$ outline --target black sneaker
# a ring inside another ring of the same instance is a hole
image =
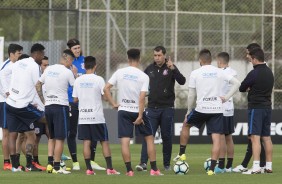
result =
[[[139,165],[135,165],[137,166],[135,167],[137,171],[147,171],[147,167],[146,163],[140,163]]]
[[[169,166],[164,166],[164,171],[171,171],[171,167],[168,165]]]
[[[33,165],[32,165],[29,167],[26,166],[25,170],[26,172],[35,171],[42,171],[42,170],[38,168]]]

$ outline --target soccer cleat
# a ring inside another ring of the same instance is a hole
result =
[[[42,170],[38,168],[33,165],[29,166],[31,167],[26,167],[25,170],[26,172],[35,171],[42,171]]]
[[[172,160],[176,162],[180,160],[183,161],[187,160],[186,159],[186,155],[185,154],[179,155],[179,154]]]
[[[70,171],[66,171],[60,168],[60,170],[57,170],[53,169],[52,172],[54,174],[70,174],[71,172]]]
[[[96,174],[92,169],[92,171],[88,169],[87,171],[86,169],[86,175],[96,175]]]
[[[160,176],[165,175],[161,173],[160,170],[154,171],[152,168],[150,171],[150,175],[153,176]]]
[[[217,174],[211,170],[210,169],[207,173],[209,177],[210,176]]]
[[[273,173],[272,169],[266,169],[265,167],[264,172],[264,173],[268,174]]]
[[[242,165],[239,165],[235,167],[232,171],[237,173],[241,172],[245,172],[248,171],[248,168],[243,167]]]
[[[229,169],[225,168],[225,172],[228,173],[232,173],[233,171],[232,167],[228,168]]]
[[[114,169],[107,169],[106,171],[107,175],[120,175],[120,172],[118,172]]]
[[[80,167],[79,162],[73,162],[73,166],[72,170],[78,170],[76,171],[80,170]]]
[[[64,154],[61,155],[61,160],[64,161],[71,160],[71,157],[68,156]]]
[[[136,165],[135,169],[138,171],[147,171],[147,167],[146,163],[141,163],[138,165]]]
[[[3,170],[12,170],[12,164],[10,163],[4,163],[3,168]]]
[[[48,173],[52,173],[53,167],[52,165],[48,164],[46,168],[46,172]]]
[[[171,171],[171,167],[169,166],[164,166],[164,171]]]
[[[19,166],[18,168],[12,167],[11,171],[14,172],[22,172],[22,168]]]
[[[245,172],[242,172],[242,174],[248,174],[246,175],[253,174],[261,174],[262,172],[261,173],[261,168],[260,168],[257,170],[256,171],[252,168],[247,171]]]
[[[37,168],[43,170],[41,171],[46,171],[46,167],[42,166],[38,163],[34,162],[31,163]]]
[[[97,163],[93,161],[91,161],[91,165],[92,169],[97,170],[106,170],[106,168],[99,166],[98,163]]]
[[[134,172],[132,171],[130,171],[126,173],[126,176],[130,176],[130,177],[134,176]]]
[[[224,167],[223,169],[222,169],[217,166],[216,166],[214,170],[214,173],[219,174],[220,173],[224,173],[225,171]]]

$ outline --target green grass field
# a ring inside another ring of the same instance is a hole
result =
[[[190,171],[187,175],[181,176],[176,175],[172,172],[174,171],[164,172],[165,176],[155,177],[149,176],[149,172],[135,172],[135,177],[129,177],[125,176],[125,167],[123,163],[120,151],[120,145],[111,145],[113,161],[113,165],[115,169],[121,172],[121,175],[117,176],[107,176],[104,171],[96,171],[96,175],[90,176],[85,175],[85,165],[82,154],[82,146],[80,143],[78,146],[79,159],[81,167],[81,171],[74,171],[69,175],[62,175],[48,174],[44,172],[40,172],[28,173],[24,172],[20,173],[13,173],[10,171],[3,171],[1,165],[0,178],[0,182],[4,184],[11,183],[29,184],[32,183],[48,184],[63,183],[71,183],[80,184],[91,183],[102,184],[100,183],[113,184],[117,183],[120,184],[140,184],[138,183],[147,184],[162,184],[166,183],[171,184],[181,183],[200,184],[212,183],[237,184],[245,183],[252,184],[263,183],[282,184],[282,168],[279,167],[282,165],[282,145],[274,145],[273,169],[274,173],[272,174],[248,175],[244,175],[237,173],[222,174],[214,176],[207,176],[203,168],[203,164],[206,159],[210,157],[210,151],[211,145],[189,145],[187,149],[188,162],[190,167]],[[239,165],[244,156],[246,145],[235,145],[235,157],[233,166]],[[131,145],[132,157],[132,166],[134,167],[139,161],[140,151],[141,145]],[[47,163],[47,144],[40,144],[40,161],[43,165]],[[157,145],[157,162],[160,169],[163,169],[161,159],[162,161],[162,155],[161,153],[162,145]],[[98,146],[96,160],[100,165],[105,166],[105,162],[101,153],[101,146]],[[173,158],[178,151],[178,145],[173,145]],[[21,156],[23,166],[25,163],[25,158]],[[67,166],[71,166],[71,161],[66,161]],[[65,146],[65,153],[69,153],[68,152]],[[0,158],[2,161],[2,152]],[[252,162],[249,165],[251,168]]]

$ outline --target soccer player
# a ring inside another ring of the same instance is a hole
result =
[[[178,155],[174,159],[174,161],[181,160],[186,160],[185,150],[187,145],[190,134],[190,128],[194,126],[200,129],[202,125],[206,123],[207,129],[207,133],[211,136],[213,143],[211,154],[211,164],[210,169],[207,174],[210,175],[214,175],[214,169],[219,156],[221,134],[223,134],[223,107],[222,103],[230,99],[237,90],[240,84],[237,79],[230,75],[226,75],[224,71],[218,68],[211,65],[212,57],[210,51],[206,49],[202,49],[199,54],[199,59],[201,67],[193,71],[190,76],[189,85],[188,106],[188,110],[185,116],[181,132],[180,139],[180,150]],[[229,81],[231,85],[229,92],[225,96],[221,96],[222,87],[225,81]],[[197,108],[193,109],[193,105],[196,99],[196,107]]]
[[[233,172],[232,171],[232,166],[234,155],[234,145],[232,135],[233,132],[234,134],[234,122],[233,118],[234,114],[234,110],[233,97],[232,97],[224,103],[223,104],[223,118],[224,122],[223,127],[224,134],[222,135],[221,142],[218,167],[215,168],[215,173]],[[229,66],[229,54],[225,52],[222,52],[217,55],[216,61],[217,59],[217,66],[223,70],[227,75],[232,75],[233,77],[237,77],[237,72]],[[230,84],[226,81],[224,81],[224,84],[222,90],[222,94],[223,96],[227,94],[230,89]],[[227,155],[227,163],[225,168],[225,166],[225,155]]]
[[[145,73],[149,76],[150,80],[149,87],[148,104],[148,108],[146,109],[146,113],[149,119],[153,129],[154,137],[159,126],[161,131],[161,136],[163,143],[163,162],[164,170],[171,170],[170,164],[172,148],[172,132],[174,121],[174,108],[175,94],[174,90],[175,82],[176,80],[180,85],[184,85],[187,79],[182,75],[178,69],[173,63],[170,58],[166,59],[166,49],[162,46],[158,46],[154,48],[154,62],[145,69]],[[142,171],[147,169],[146,166],[148,158],[146,147],[146,141],[143,141],[142,147],[141,154],[140,164],[136,166],[137,171]]]
[[[73,103],[72,92],[73,89],[70,85],[68,91],[69,102],[71,110],[70,111],[71,114],[70,119],[70,132],[67,138],[68,147],[70,152],[73,163],[73,170],[80,170],[80,166],[78,161],[77,158],[77,154],[76,141],[78,122],[78,116],[79,112],[78,109],[78,105],[77,103]],[[86,73],[84,66],[84,56],[82,56],[82,53],[80,43],[77,39],[71,39],[67,42],[67,46],[71,49],[75,57],[75,58],[70,69],[74,72],[75,76],[78,77]],[[91,144],[91,165],[93,169],[100,170],[106,170],[106,169],[100,166],[94,161],[95,159],[95,155],[97,143],[97,141],[92,141]]]
[[[272,72],[266,64],[264,60],[264,51],[260,48],[256,48],[249,51],[250,61],[254,65],[254,69],[248,73],[248,74],[241,84],[240,89],[239,87],[240,92],[248,92],[248,127],[249,125],[248,135],[250,136],[252,143],[253,163],[253,167],[246,172],[243,172],[243,174],[259,174],[263,171],[260,165],[261,141],[261,138],[264,144],[266,159],[266,164],[265,168],[263,172],[268,173],[272,173],[272,151],[273,147],[270,135],[271,119],[271,96],[274,83],[274,77]]]
[[[0,126],[2,129],[2,150],[4,161],[3,170],[11,170],[12,168],[12,164],[10,163],[9,152],[8,139],[9,133],[7,125],[6,104],[6,99],[9,95],[9,87],[11,79],[11,74],[5,76],[5,72],[9,70],[11,70],[11,66],[16,62],[21,55],[22,53],[23,47],[17,44],[10,44],[8,47],[8,52],[9,58],[4,62],[0,64],[0,80],[1,78],[0,85]]]
[[[32,163],[32,158],[33,150],[35,142],[34,123],[35,121],[40,120],[43,116],[43,112],[39,110],[35,106],[31,104],[36,94],[35,85],[41,73],[39,66],[44,56],[44,51],[45,49],[43,45],[36,43],[31,48],[31,57],[24,59],[20,60],[13,65],[11,72],[11,81],[9,89],[9,95],[6,101],[7,105],[7,118],[9,134],[9,145],[10,155],[12,163],[12,171],[15,172],[21,171],[20,163],[19,162],[19,158],[16,153],[16,140],[19,132],[24,132],[26,139],[26,171],[39,171]]]
[[[45,113],[46,119],[48,123],[48,127],[50,136],[50,140],[55,144],[53,145],[48,142],[48,164],[47,169],[49,172],[49,165],[52,165],[52,160],[54,160],[54,166],[51,173],[68,174],[71,172],[63,170],[60,166],[60,161],[63,150],[64,144],[64,140],[67,136],[69,132],[69,112],[68,95],[67,90],[69,85],[73,86],[74,82],[74,76],[72,72],[62,64],[66,63],[65,64],[70,67],[72,62],[73,56],[72,58],[73,53],[69,49],[64,51],[60,64],[56,64],[48,67],[39,79],[36,85],[36,89],[39,96],[42,102],[45,102]],[[45,85],[46,93],[46,99],[44,99],[42,91],[42,87],[43,83]],[[53,155],[50,155],[51,150],[55,150]],[[52,146],[51,149],[49,146]]]
[[[250,137],[248,137],[248,143],[247,148],[244,159],[243,160],[241,164],[237,166],[233,169],[233,172],[244,172],[248,171],[248,167],[247,169],[248,164],[250,161],[253,154],[252,153],[252,142]],[[261,145],[260,162],[260,166],[262,169],[263,172],[265,167],[266,162],[264,146],[261,140]],[[255,43],[250,43],[246,48],[246,57],[249,62],[251,62],[251,58],[249,54],[249,52],[253,49],[257,48],[261,48],[259,44]]]
[[[135,126],[136,135],[140,134],[144,136],[147,143],[147,148],[150,161],[151,167],[150,175],[163,175],[157,168],[156,161],[156,154],[154,142],[153,131],[152,126],[149,121],[144,112],[145,100],[146,93],[148,90],[149,81],[149,77],[145,73],[141,71],[138,67],[140,63],[140,49],[131,49],[127,51],[128,61],[129,66],[118,70],[114,73],[106,85],[104,89],[105,94],[108,101],[114,108],[118,108],[118,135],[121,141],[121,147],[123,159],[125,163],[127,171],[126,176],[133,176],[134,174],[131,165],[131,159],[129,146],[130,144],[130,140],[133,136],[133,131]],[[118,104],[113,100],[111,95],[110,90],[116,83],[119,90],[118,97]]]
[[[114,169],[113,170],[111,152],[108,140],[108,132],[103,112],[102,97],[104,94],[103,90],[105,86],[105,83],[102,77],[95,75],[94,73],[96,69],[96,61],[95,57],[88,56],[84,58],[84,65],[86,72],[86,74],[77,78],[74,84],[73,91],[74,102],[77,103],[79,102],[79,113],[78,138],[83,141],[83,152],[86,165],[87,169],[86,174],[91,175],[95,174],[91,166],[91,141],[100,141],[103,150],[103,154],[105,158],[107,165],[107,169],[106,171],[107,175],[121,174]]]

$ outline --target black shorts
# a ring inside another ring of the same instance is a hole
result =
[[[49,106],[45,106],[45,113],[46,119],[48,123],[48,127],[50,136],[50,139],[56,139],[63,140],[68,136],[69,132],[69,106],[59,105],[47,105]]]
[[[121,138],[126,137],[133,138],[133,134],[134,126],[133,122],[137,119],[139,113],[133,112],[129,112],[121,110],[119,111],[118,112],[118,137]],[[153,130],[151,125],[144,111],[143,116],[143,118],[144,124],[136,125],[135,128],[135,135],[141,135],[146,136],[153,135]]]
[[[44,112],[43,111],[39,111],[36,107],[30,104],[26,107],[22,108],[16,108],[6,104],[7,116],[8,128],[9,132],[17,132],[22,133],[28,131],[34,130],[34,122],[39,120],[40,119],[44,116]]]
[[[271,130],[270,132],[271,124],[271,114],[272,110],[270,109],[249,109],[248,112],[248,127],[249,125],[248,131],[248,135],[268,136],[270,136]]]
[[[199,130],[202,126],[202,125],[206,123],[207,128],[207,132],[209,135],[213,133],[216,133],[223,134],[223,115],[222,113],[212,114],[202,113],[195,111],[197,110],[192,110],[187,117],[187,123],[188,125],[197,127]]]
[[[101,141],[108,141],[108,132],[107,128],[106,123],[102,123],[104,124],[79,124],[78,127],[78,139],[81,140]]]
[[[225,135],[229,135],[234,133],[234,121],[233,116],[223,116],[223,122],[224,120],[223,126],[223,130]]]
[[[37,121],[34,123],[34,129],[36,136],[40,136],[44,134],[46,134],[46,127],[44,123],[41,123]]]
[[[5,129],[9,128],[7,126],[7,118],[6,103],[4,102],[0,102],[0,127]]]

